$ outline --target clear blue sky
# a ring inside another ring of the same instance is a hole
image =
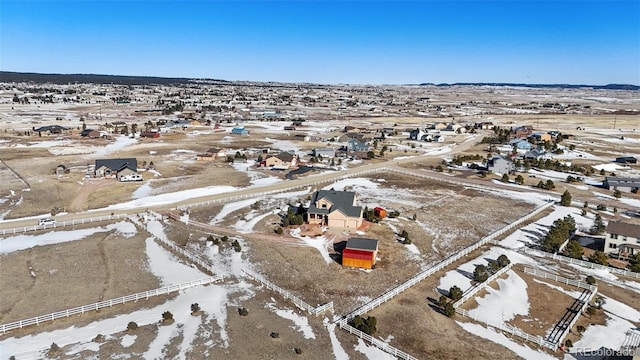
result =
[[[347,1],[150,1],[22,1],[0,0],[0,70],[52,73],[83,73],[180,77],[201,77],[235,80],[370,84],[481,82],[598,84],[619,83],[640,84],[640,1],[517,1]]]

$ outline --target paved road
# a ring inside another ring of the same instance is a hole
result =
[[[374,171],[384,168],[395,168],[400,169],[399,165],[420,162],[430,159],[438,158],[444,153],[453,154],[465,151],[475,145],[478,138],[477,136],[460,143],[449,146],[450,151],[433,151],[421,155],[375,163],[371,163],[350,169],[279,182],[265,186],[240,189],[236,191],[187,199],[169,204],[141,206],[135,208],[122,210],[99,210],[59,215],[55,217],[58,222],[85,219],[102,216],[134,214],[148,210],[160,211],[167,209],[192,206],[197,203],[216,200],[222,200],[240,196],[248,197],[270,191],[281,191],[293,188],[304,188],[313,184],[331,182],[343,177],[350,177],[363,172]],[[452,181],[476,186],[500,188],[505,190],[518,191],[518,189],[511,186],[475,179],[470,179],[458,177],[452,177],[445,174],[434,172],[428,172],[429,176],[446,181]],[[37,224],[37,220],[33,219],[0,220],[0,230],[33,226]],[[586,200],[591,204],[607,204],[601,200],[596,198],[589,198],[585,199],[573,199],[581,205]],[[530,187],[527,191],[539,192],[554,198],[558,198],[560,194]],[[634,209],[634,207],[620,203],[618,209]]]

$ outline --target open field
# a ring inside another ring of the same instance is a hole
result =
[[[155,100],[130,104],[100,103],[11,104],[14,90],[20,97],[29,94],[29,86],[0,92],[0,220],[25,218],[31,224],[53,211],[72,217],[97,209],[119,213],[129,209],[143,212],[148,204],[172,204],[205,195],[229,195],[274,184],[286,184],[292,178],[310,180],[319,174],[338,174],[343,170],[383,165],[443,179],[432,180],[390,171],[330,181],[291,192],[209,206],[187,207],[188,211],[165,209],[183,220],[148,221],[146,231],[125,220],[0,238],[0,285],[4,290],[0,310],[0,323],[8,322],[208,276],[149,237],[158,233],[204,260],[226,278],[223,282],[7,333],[0,337],[1,357],[42,358],[52,341],[62,346],[58,358],[133,356],[137,358],[248,358],[258,354],[271,359],[383,359],[385,354],[332,325],[332,321],[526,214],[566,190],[591,205],[583,218],[572,208],[582,227],[589,227],[596,211],[607,220],[631,218],[613,210],[640,206],[638,194],[625,193],[618,201],[600,186],[606,175],[639,176],[639,166],[612,163],[617,156],[640,156],[640,104],[636,92],[623,91],[512,89],[485,87],[400,87],[387,89],[390,99],[362,87],[352,93],[362,102],[339,111],[341,98],[350,90],[342,87],[304,90],[324,105],[289,99],[293,104],[282,105],[279,98],[254,100],[270,93],[242,86],[244,102],[223,96],[205,100],[222,111],[203,110],[189,100],[183,112],[139,111],[156,110]],[[494,337],[467,330],[472,319],[444,317],[435,302],[454,283],[467,288],[474,265],[505,252],[517,262],[513,269],[462,307],[483,312],[484,302],[514,286],[527,301],[527,312],[510,314],[505,321],[535,335],[545,335],[572,303],[572,287],[553,288],[522,272],[521,263],[581,280],[586,273],[551,260],[533,259],[502,247],[482,247],[365,315],[377,317],[378,338],[418,358],[519,358],[557,356],[515,339],[499,344]],[[446,133],[444,142],[409,141],[409,131],[436,123],[467,125],[485,121],[507,128],[530,124],[537,131],[557,130],[574,136],[561,142],[562,154],[549,154],[549,158],[599,169],[579,183],[566,183],[567,172],[533,169],[518,172],[525,183],[503,183],[495,173],[484,176],[466,166],[449,163],[456,155],[478,155],[485,160],[491,152],[480,140],[495,133],[491,130],[474,129],[474,133]],[[399,211],[400,216],[368,224],[356,233],[328,230],[320,236],[304,236],[307,227],[289,227],[281,237],[274,233],[289,205],[306,206],[314,189],[332,189],[356,192],[359,205]],[[611,300],[601,313],[578,321],[588,329],[583,338],[571,333],[572,342],[599,342],[599,333],[623,334],[625,329],[640,325],[640,317],[630,310],[640,308],[638,292],[599,281],[600,293]],[[369,271],[341,267],[338,247],[352,235],[380,240],[376,269]],[[121,183],[113,179],[93,178],[91,169],[97,159],[136,157],[143,182]],[[334,312],[315,317],[299,310],[291,302],[243,277],[241,268],[251,268],[313,306],[333,301]],[[144,129],[146,125],[187,119],[195,123],[163,131],[158,139],[109,132],[106,138],[88,139],[78,135],[84,126],[110,132],[108,124]],[[374,156],[352,153],[324,159],[311,156],[314,148],[343,146],[346,127],[364,136]],[[311,170],[300,174],[256,166],[265,156],[271,155],[289,151]],[[537,228],[508,243],[534,243],[550,226],[547,216],[569,210],[551,209],[530,221]],[[245,155],[247,161],[198,161],[195,156],[211,148],[222,148],[228,156]],[[60,134],[36,133],[33,127],[59,125],[73,128]],[[255,114],[255,108],[273,104],[278,119]],[[552,192],[533,188],[539,181],[550,179],[557,185]],[[160,324],[163,311],[173,312],[175,324]],[[197,302],[203,309],[197,317],[190,314],[190,305]],[[410,235],[411,245],[401,244],[399,234],[404,230]],[[228,241],[215,244],[206,237],[228,235]],[[89,88],[86,101],[104,101]],[[232,135],[234,127],[245,127],[250,135]],[[306,120],[292,130],[285,130],[295,119]],[[54,170],[62,163],[70,171],[57,175]],[[125,330],[129,320],[139,324],[138,330]],[[605,203],[609,211],[597,211],[594,204]],[[237,314],[240,306],[249,309],[248,317]],[[242,247],[239,253],[232,249],[234,239]]]

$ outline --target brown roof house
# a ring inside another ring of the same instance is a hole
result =
[[[263,162],[263,166],[268,167],[286,169],[296,166],[298,160],[296,156],[288,152],[281,152],[276,155],[268,155]]]
[[[327,190],[319,190],[314,193],[309,207],[307,211],[307,223],[330,227],[331,228],[353,231],[357,230],[362,224],[363,219],[362,215],[363,211],[361,206],[356,205],[356,196],[355,192]]]
[[[617,255],[619,259],[626,259],[630,256],[640,252],[640,225],[621,221],[609,221],[606,228],[605,243],[604,252],[608,254],[613,254]]]
[[[227,155],[226,154],[225,150],[217,148],[210,148],[204,153],[196,155],[196,160],[208,161],[212,161],[218,159],[225,159]]]

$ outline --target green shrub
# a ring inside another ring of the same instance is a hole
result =
[[[138,328],[138,324],[136,322],[130,321],[132,322],[129,322],[127,326],[127,330],[131,330],[132,331],[137,329]]]
[[[580,325],[579,324],[576,328],[577,332],[581,334],[582,333],[586,331],[586,328],[584,326]]]
[[[198,303],[194,303],[192,304],[191,305],[191,312],[194,313],[200,311],[200,307]]]
[[[463,294],[463,291],[458,287],[454,285],[454,286],[451,287],[449,291],[449,297],[454,301],[456,301],[462,298]]]
[[[303,350],[300,348],[294,348],[294,352],[299,355],[303,353]]]
[[[565,342],[565,346],[568,348],[571,348],[573,345],[572,341],[569,339],[568,338]]]
[[[279,338],[279,336],[280,336],[278,332],[271,332],[270,335],[271,338]]]
[[[591,316],[596,314],[596,310],[595,308],[590,306],[586,310],[587,314]]]
[[[238,312],[240,316],[248,316],[249,312],[246,308],[242,307],[238,309]]]
[[[586,277],[586,282],[590,285],[595,285],[596,283],[596,279],[592,276],[590,275]]]
[[[278,227],[275,229],[274,230],[275,233],[281,235],[279,234],[283,234],[283,230],[282,227]]]
[[[487,280],[490,274],[486,266],[482,265],[478,265],[475,269],[473,275],[473,279],[478,282],[483,282]]]
[[[166,321],[173,320],[173,314],[171,312],[167,311],[166,311],[162,313],[162,319]]]
[[[443,309],[446,316],[450,317],[454,317],[456,312],[455,311],[455,307],[454,309],[453,303],[450,302],[445,304]]]

